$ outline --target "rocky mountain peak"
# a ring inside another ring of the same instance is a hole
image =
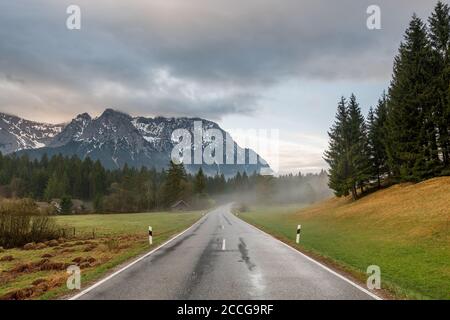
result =
[[[73,120],[83,120],[88,121],[92,120],[91,116],[87,113],[86,112],[78,115],[77,115],[75,119]]]
[[[110,169],[119,168],[126,164],[133,167],[145,167],[159,169],[166,168],[170,161],[174,143],[171,138],[173,131],[177,129],[185,129],[193,133],[195,121],[201,121],[204,130],[212,128],[221,130],[225,137],[225,132],[217,123],[199,118],[132,117],[125,113],[109,108],[99,116],[93,119],[88,113],[79,114],[69,124],[60,126],[35,123],[16,117],[13,125],[9,119],[3,120],[0,115],[0,150],[5,150],[9,153],[14,152],[27,153],[30,157],[38,158],[45,154],[49,156],[60,154],[68,156],[76,155],[82,159],[89,157],[94,160],[100,160],[105,167]],[[205,173],[211,175],[223,173],[227,176],[232,176],[239,172],[246,172],[250,174],[261,169],[261,164],[246,164],[206,165],[185,165],[187,171],[194,173],[202,166]],[[20,143],[30,135],[34,137],[46,137],[46,140],[32,140],[35,142]],[[17,124],[21,124],[23,129],[15,130]],[[29,133],[30,127],[34,128],[33,132]],[[209,143],[204,141],[203,148]],[[234,148],[240,148],[236,144]],[[253,150],[245,150],[249,153]]]

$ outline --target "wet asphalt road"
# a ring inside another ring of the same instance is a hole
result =
[[[152,254],[78,298],[81,299],[258,299],[373,299],[373,297],[311,261],[269,236],[242,221],[230,213],[230,205],[216,209],[208,214],[192,228],[176,239]]]

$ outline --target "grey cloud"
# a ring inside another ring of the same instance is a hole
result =
[[[74,1],[59,0],[17,1],[0,0],[0,110],[11,112],[18,109],[25,114],[52,113],[57,118],[80,111],[97,110],[113,105],[132,113],[205,116],[215,119],[231,113],[248,113],[257,108],[266,88],[290,78],[303,78],[331,81],[335,79],[356,79],[375,80],[386,79],[392,67],[392,58],[413,11],[425,17],[433,7],[429,2],[417,0],[381,0],[383,30],[369,31],[365,26],[366,17],[365,10],[373,2],[366,0],[345,0],[337,1],[315,0],[249,0],[243,1],[231,0],[164,0],[98,1],[78,0],[82,13],[82,30],[69,32],[65,27],[66,7]],[[160,95],[154,77],[157,70],[166,70],[172,78],[183,83],[188,88],[191,83],[197,90],[197,96],[191,98],[184,90],[168,85],[166,94]],[[99,95],[95,88],[115,83],[121,88],[120,92]],[[216,98],[204,97],[213,92],[219,92]]]

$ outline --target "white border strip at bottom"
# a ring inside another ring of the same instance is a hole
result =
[[[270,237],[274,239],[302,256],[308,260],[314,263],[329,272],[355,287],[363,292],[367,294],[376,300],[383,300],[382,298],[373,293],[347,278],[340,274],[334,271],[328,267],[310,257],[293,247],[278,239],[264,231],[249,223],[240,218],[235,216],[236,218],[257,230]]]
[[[79,293],[68,299],[69,300],[75,300],[86,294],[91,291],[95,288],[101,285],[115,276],[134,265],[152,254],[168,244],[176,239],[197,225],[206,218],[209,212],[202,217],[187,229],[176,235],[171,238],[154,249],[135,260],[130,263],[117,271],[97,282]]]

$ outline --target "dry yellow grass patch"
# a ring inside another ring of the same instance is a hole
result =
[[[97,279],[116,266],[150,249],[148,242],[148,226],[151,225],[155,229],[153,246],[156,246],[191,225],[201,217],[201,212],[185,212],[181,213],[148,213],[132,214],[102,215],[57,216],[57,221],[60,226],[77,229],[75,238],[54,240],[43,243],[30,243],[20,248],[4,249],[0,251],[0,299],[50,299],[69,293],[65,284],[69,275],[66,272],[68,266],[77,265],[81,268],[82,288]]]
[[[396,185],[369,195],[357,201],[353,201],[349,198],[334,198],[309,208],[300,211],[303,220],[322,218],[327,219],[355,219],[364,214],[364,219],[360,221],[361,225],[373,228],[387,228],[398,231],[403,241],[405,237],[412,238],[436,236],[436,233],[448,236],[450,235],[450,176],[431,179],[417,184],[406,184]]]

